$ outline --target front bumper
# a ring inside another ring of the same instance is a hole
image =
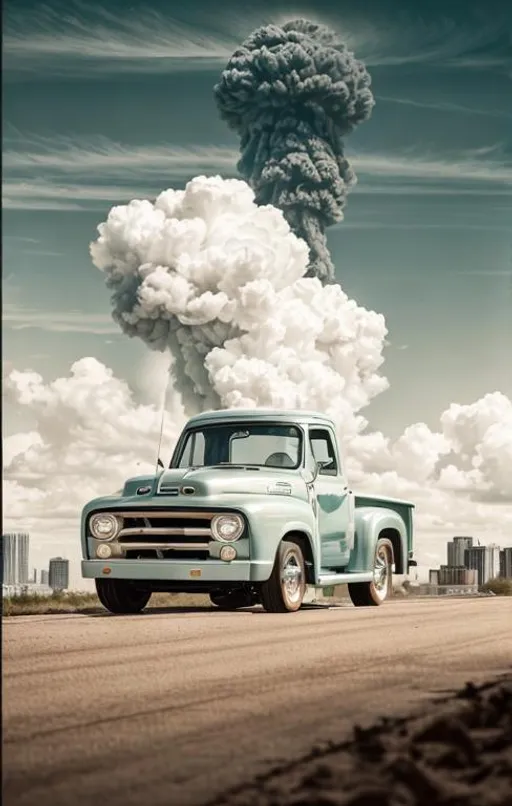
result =
[[[140,559],[136,560],[114,559],[109,561],[99,560],[82,560],[81,568],[82,578],[105,578],[139,580],[148,580],[191,583],[204,582],[262,582],[268,579],[272,571],[273,563],[264,561],[235,560],[231,562],[217,561],[210,559],[205,562],[195,562],[175,560],[171,561],[156,559]]]

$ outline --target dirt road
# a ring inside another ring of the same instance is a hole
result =
[[[270,615],[259,610],[231,613],[203,610],[170,610],[130,617],[72,615],[20,617],[4,620],[3,793],[6,806],[83,806],[103,801],[112,806],[201,804],[283,760],[305,754],[313,744],[348,736],[354,723],[369,724],[379,716],[406,713],[437,693],[510,670],[512,663],[512,603],[499,598],[443,601],[417,600],[370,609],[347,607],[305,609],[296,614]]]

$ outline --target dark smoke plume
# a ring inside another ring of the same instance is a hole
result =
[[[239,173],[254,189],[258,205],[271,204],[281,209],[294,232],[308,243],[310,249],[309,276],[316,276],[324,282],[334,282],[334,269],[326,243],[325,228],[342,219],[347,194],[357,179],[344,154],[343,137],[370,116],[374,101],[370,88],[371,80],[365,68],[329,28],[300,18],[280,26],[263,26],[252,33],[230,59],[214,91],[221,116],[241,137],[241,157],[238,164]]]

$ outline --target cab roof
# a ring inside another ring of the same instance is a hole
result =
[[[332,426],[334,429],[334,423],[330,418],[317,412],[297,410],[259,409],[250,409],[236,408],[221,410],[204,412],[194,416],[188,420],[187,427],[195,426],[203,424],[212,424],[218,422],[230,422],[240,420],[251,420],[263,422],[292,422],[304,424],[313,423],[317,423]]]

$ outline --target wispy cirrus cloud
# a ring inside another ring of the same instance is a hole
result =
[[[87,138],[74,138],[58,136],[47,137],[22,134],[11,127],[10,132],[4,137],[3,168],[13,172],[26,170],[51,173],[55,172],[64,173],[69,176],[97,171],[104,176],[106,171],[109,179],[122,179],[126,181],[143,176],[164,176],[167,170],[173,178],[183,178],[198,172],[233,171],[240,154],[235,147],[211,146],[170,146],[166,145],[142,146],[121,144],[102,136]]]
[[[110,315],[93,313],[78,310],[64,311],[44,311],[7,303],[3,305],[2,316],[3,329],[22,330],[32,329],[43,330],[47,332],[78,333],[102,335],[109,334],[120,335],[119,327],[113,321]]]
[[[80,138],[25,135],[11,128],[4,137],[3,164],[4,168],[3,203],[4,209],[33,210],[103,210],[116,203],[125,203],[134,198],[154,199],[164,188],[183,186],[192,176],[219,174],[225,177],[237,176],[236,165],[240,153],[235,146],[171,146],[163,144],[148,146],[122,144],[103,137]],[[512,197],[512,166],[501,148],[497,146],[442,155],[414,150],[391,153],[351,152],[349,156],[360,180],[354,192],[369,195],[448,196],[463,195]]]
[[[295,13],[286,13],[271,4],[261,4],[256,11],[227,3],[208,11],[204,8],[200,14],[184,7],[172,16],[147,8],[122,8],[121,13],[113,13],[98,3],[88,5],[75,0],[61,7],[41,5],[28,15],[14,8],[6,10],[4,27],[4,64],[8,74],[35,74],[42,80],[55,74],[81,76],[96,72],[119,73],[139,72],[154,73],[200,69],[218,70],[246,36],[257,26],[303,15],[342,30],[346,41],[370,67],[391,67],[404,65],[425,64],[468,69],[510,68],[506,21],[496,19],[469,20],[467,25],[445,17],[430,24],[412,13],[392,16],[376,13],[371,17],[359,17],[356,11],[350,15],[337,12],[335,17],[319,12],[314,5]]]
[[[448,113],[470,115],[475,115],[487,117],[496,117],[512,119],[512,115],[507,108],[493,109],[486,109],[467,106],[460,104],[447,101],[429,101],[417,99],[377,95],[376,98],[377,103],[383,102],[422,109],[426,109],[443,113]]]
[[[430,153],[418,153],[418,149],[409,149],[396,154],[349,153],[349,157],[353,163],[357,173],[366,176],[398,179],[431,180],[439,180],[445,183],[471,182],[486,183],[512,187],[512,165],[507,159],[499,144],[484,148],[467,150],[440,156]]]
[[[239,43],[240,34],[233,32],[233,19],[230,26],[219,26],[205,16],[198,23],[176,19],[152,9],[125,9],[115,14],[98,4],[88,6],[75,0],[67,5],[65,13],[56,5],[42,5],[29,16],[12,7],[6,15],[4,38],[4,57],[7,70],[32,74],[44,66],[44,75],[66,74],[75,76],[96,71],[156,73],[186,69],[217,67],[228,58]]]

